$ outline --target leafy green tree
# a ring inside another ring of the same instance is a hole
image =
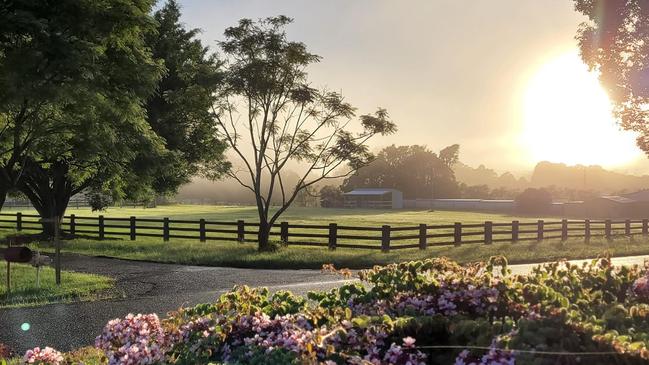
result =
[[[614,106],[614,113],[624,129],[638,132],[637,144],[645,153],[649,153],[649,2],[645,0],[575,0],[575,9],[588,17],[588,21],[581,24],[577,34],[582,57],[591,69],[598,71],[600,80]]]
[[[258,235],[259,251],[270,250],[269,237],[270,229],[281,215],[294,201],[301,191],[323,180],[349,175],[373,159],[366,142],[375,135],[393,133],[396,129],[383,108],[372,115],[361,115],[359,128],[352,129],[350,123],[356,111],[339,93],[315,89],[310,86],[306,69],[309,65],[320,60],[318,56],[309,52],[304,44],[288,40],[283,28],[292,21],[283,15],[256,21],[242,19],[237,26],[226,29],[224,42],[219,43],[225,57],[225,83],[220,92],[215,118],[229,146],[238,157],[238,168],[243,169],[246,178],[240,178],[237,169],[231,169],[229,175],[254,194],[260,223]],[[297,182],[288,186],[282,176],[291,162],[301,164],[304,169]],[[275,210],[270,211],[276,186],[280,188],[281,201]],[[347,172],[334,173],[344,166]]]
[[[146,35],[145,40],[155,59],[163,61],[166,71],[158,83],[156,93],[146,101],[147,120],[154,132],[164,140],[165,147],[169,152],[163,159],[149,153],[141,153],[133,163],[133,170],[140,171],[140,179],[150,179],[149,185],[155,194],[175,193],[180,185],[189,182],[191,177],[200,173],[206,173],[215,178],[220,176],[230,166],[224,159],[225,144],[219,139],[218,130],[213,123],[212,108],[216,101],[216,92],[223,79],[219,62],[200,41],[197,37],[198,29],[185,29],[180,20],[181,12],[176,0],[171,0],[153,15],[157,23],[156,31]]]
[[[345,180],[343,184],[343,190],[347,191],[357,188],[366,187],[371,188],[375,187],[392,188],[402,191],[407,199],[421,198],[449,198],[459,196],[459,187],[451,167],[459,152],[457,147],[451,146],[442,150],[439,155],[420,145],[402,146],[391,145],[381,150],[374,161],[367,166],[360,169],[354,174]],[[439,157],[443,154],[445,159]]]
[[[334,208],[343,206],[343,198],[342,191],[339,186],[327,185],[321,188],[319,192],[320,200],[320,206],[326,208]]]
[[[29,198],[44,218],[61,217],[72,194],[94,185],[123,185],[124,176],[115,175],[136,155],[128,148],[130,141],[140,148],[162,151],[160,142],[150,130],[144,116],[143,101],[154,89],[162,69],[161,65],[153,60],[144,43],[144,33],[153,31],[154,21],[149,15],[153,4],[152,0],[107,0],[101,2],[66,0],[32,2],[19,0],[0,4],[0,110],[2,157],[0,190],[16,187]],[[55,223],[44,225],[45,234],[51,233]]]

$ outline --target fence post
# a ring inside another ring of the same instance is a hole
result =
[[[591,236],[591,230],[590,221],[589,219],[585,219],[584,224],[584,229],[585,229],[584,234],[585,240],[587,244],[590,240]]]
[[[610,240],[611,238],[611,220],[607,219],[606,221],[605,219],[605,236],[607,240]]]
[[[280,227],[280,238],[283,244],[288,244],[289,238],[289,227],[288,222],[281,222]]]
[[[460,222],[456,222],[454,225],[454,244],[455,246],[459,246],[461,245],[462,237],[462,223]]]
[[[74,237],[76,233],[76,218],[75,214],[71,214],[70,217],[70,231],[69,229],[70,234]]]
[[[130,240],[136,240],[136,218],[135,216],[131,216],[130,219]]]
[[[519,222],[518,220],[514,220],[513,222],[512,220],[512,242],[517,242],[519,239]]]
[[[383,252],[389,252],[390,250],[390,226],[388,225],[383,225],[382,228],[382,241],[381,248]]]
[[[625,234],[626,236],[630,236],[631,234],[631,224],[629,219],[625,220]]]
[[[17,231],[21,231],[22,229],[22,214],[21,212],[17,212],[16,215],[16,229]]]
[[[199,224],[199,236],[200,242],[206,242],[206,228],[205,219],[200,219]]]
[[[568,238],[568,223],[567,219],[562,219],[561,224],[561,239],[562,241],[566,241]]]
[[[485,244],[492,244],[493,236],[493,223],[490,221],[485,221],[484,226],[484,238]]]
[[[419,227],[419,249],[424,250],[427,248],[427,225],[425,224],[420,224]]]
[[[98,220],[98,228],[99,240],[103,240],[104,238],[104,217],[103,215],[99,215]]]
[[[542,220],[538,220],[537,225],[537,241],[542,241],[544,238],[544,221]]]
[[[163,220],[163,241],[167,242],[168,240],[169,242],[169,234],[170,236],[169,230],[170,232],[169,225],[169,219],[168,217],[164,217]]]
[[[331,250],[335,250],[337,245],[337,224],[335,223],[330,223],[329,226],[328,244],[328,248]]]
[[[643,219],[642,222],[642,234],[645,236],[649,234],[649,219]]]
[[[243,243],[245,240],[245,225],[244,220],[238,220],[237,223],[237,240],[239,243]]]

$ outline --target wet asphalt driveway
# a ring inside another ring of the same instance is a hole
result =
[[[0,310],[0,343],[5,343],[20,353],[35,346],[50,346],[64,351],[82,346],[91,345],[107,321],[114,318],[122,317],[129,313],[156,313],[161,316],[180,307],[211,301],[235,285],[265,286],[272,290],[290,290],[297,294],[303,294],[311,290],[326,290],[340,285],[345,282],[338,276],[323,274],[315,270],[264,270],[174,265],[72,255],[64,255],[63,268],[70,270],[108,275],[115,278],[117,289],[124,294],[123,298],[103,301],[54,304],[38,307]],[[614,265],[642,265],[649,256],[613,258]],[[510,265],[513,274],[523,274],[529,272],[535,264]],[[22,323],[29,323],[31,327],[28,331],[21,330]],[[573,260],[577,264],[585,260]]]
[[[161,316],[180,307],[211,301],[235,285],[265,286],[273,290],[285,289],[301,294],[311,290],[329,289],[344,282],[340,277],[321,273],[316,270],[263,270],[176,265],[70,255],[64,255],[62,265],[64,269],[106,275],[115,278],[117,290],[124,294],[122,298],[112,300],[63,304],[54,304],[30,308],[0,309],[0,343],[5,343],[20,353],[29,348],[48,345],[61,350],[66,350],[91,344],[108,320],[124,316],[129,313],[157,313]],[[30,328],[27,332],[21,329],[22,323],[30,323]]]

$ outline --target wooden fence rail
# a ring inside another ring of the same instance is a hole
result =
[[[550,239],[566,240],[570,238],[582,238],[587,241],[596,236],[611,239],[615,236],[649,236],[649,219],[631,220],[570,220],[564,219],[559,221],[549,221],[523,222],[516,220],[509,222],[460,223],[431,225],[425,224],[393,227],[389,225],[377,227],[339,225],[335,223],[323,224],[293,224],[282,222],[272,227],[270,234],[272,238],[289,245],[316,246],[327,247],[332,250],[339,248],[375,249],[386,252],[396,249],[418,248],[422,250],[432,246],[459,246],[469,244],[488,244],[504,242],[539,241]],[[140,237],[157,237],[166,242],[175,239],[196,240],[202,242],[213,241],[256,242],[259,223],[240,221],[229,221],[189,220],[164,218],[104,217],[77,216],[73,214],[62,218],[62,230],[72,236],[91,236],[103,240],[108,238],[127,237],[132,241]],[[40,216],[18,213],[12,214],[0,213],[0,229],[11,229],[19,231],[37,231],[41,229]]]

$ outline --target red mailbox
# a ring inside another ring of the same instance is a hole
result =
[[[23,246],[18,246],[16,247],[9,247],[4,250],[4,258],[7,262],[26,263],[31,262],[33,255],[32,251],[28,248]]]

